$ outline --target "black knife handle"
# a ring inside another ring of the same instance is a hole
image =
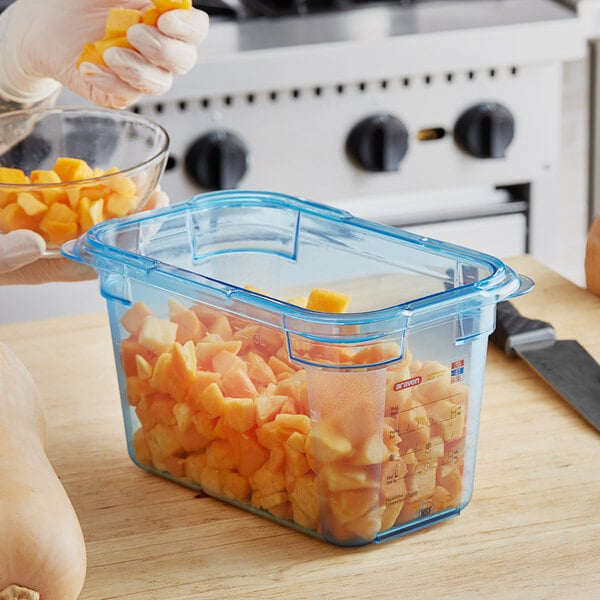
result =
[[[490,337],[490,341],[505,352],[509,356],[514,356],[517,347],[522,347],[526,345],[530,347],[542,347],[552,345],[555,340],[555,331],[551,324],[540,320],[535,320],[524,317],[519,312],[508,300],[497,303],[496,310],[496,328]]]

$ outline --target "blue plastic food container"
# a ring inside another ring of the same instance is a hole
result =
[[[354,546],[387,540],[457,515],[471,499],[488,335],[494,330],[496,303],[524,292],[531,283],[494,257],[353,217],[346,212],[280,194],[249,191],[227,191],[203,195],[164,209],[99,224],[78,240],[63,247],[64,254],[98,269],[100,290],[107,301],[129,453],[134,462],[142,468],[337,545]]]

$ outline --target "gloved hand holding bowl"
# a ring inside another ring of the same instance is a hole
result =
[[[64,225],[78,235],[82,233],[81,215],[95,199],[94,184],[110,184],[116,170],[139,186],[139,199],[129,212],[165,205],[169,201],[158,185],[167,152],[163,139],[147,155],[133,155],[125,132],[135,129],[142,138],[152,126],[145,122],[141,128],[132,123],[143,118],[128,112],[113,111],[116,115],[125,114],[131,123],[123,125],[118,117],[117,124],[100,125],[93,108],[76,124],[71,114],[71,129],[56,129],[55,138],[49,145],[48,132],[38,133],[44,109],[52,109],[62,88],[66,88],[92,103],[112,110],[130,107],[144,95],[160,96],[170,89],[174,77],[188,72],[196,64],[198,46],[208,32],[208,16],[202,11],[193,8],[189,0],[16,0],[0,16],[0,114],[31,109],[33,117],[17,119],[3,128],[0,143],[0,168],[18,169],[30,180],[19,183],[23,188],[10,188],[0,177],[0,284],[29,283],[83,279],[96,276],[92,270],[82,269],[66,259],[38,260],[56,250],[56,238],[48,235],[48,221],[56,222],[49,229],[60,232],[61,220],[77,222],[77,227]],[[89,176],[80,176],[61,201],[72,212],[50,208],[52,180],[48,181],[46,172],[52,171],[59,149],[63,158],[82,159],[92,170]],[[122,33],[119,43],[105,40],[113,34],[108,26],[116,10],[135,19]],[[101,60],[90,62],[82,49],[93,44],[100,48]],[[104,219],[120,215],[107,209],[108,199],[104,198]],[[40,176],[37,172],[44,172],[40,187],[33,186]],[[42,221],[46,230],[38,229]],[[22,217],[23,228],[17,227]],[[80,207],[80,198],[87,198]],[[48,204],[45,208],[36,202]]]

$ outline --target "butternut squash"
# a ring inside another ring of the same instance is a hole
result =
[[[22,363],[7,346],[0,342],[0,600],[76,600],[83,586],[86,572],[86,547],[78,518],[67,494],[45,453],[46,437],[46,425],[44,405],[33,380]]]

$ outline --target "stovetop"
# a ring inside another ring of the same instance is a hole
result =
[[[402,5],[407,6],[415,3],[436,0],[194,0],[194,6],[205,11],[214,18],[218,18],[238,20],[245,20],[264,17],[271,18],[290,16],[298,16],[317,13],[335,12],[351,10],[361,7],[386,4]]]

